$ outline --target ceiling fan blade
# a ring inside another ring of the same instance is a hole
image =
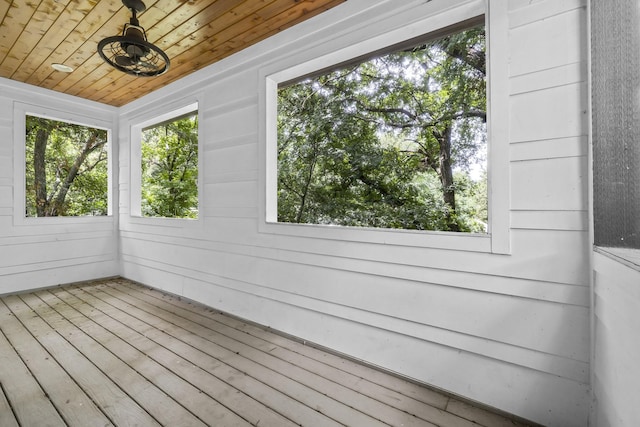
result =
[[[131,57],[119,55],[115,57],[115,63],[119,65],[124,67],[133,65],[136,63]]]

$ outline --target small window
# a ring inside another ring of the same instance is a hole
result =
[[[480,17],[465,26],[439,32],[439,36],[403,44],[384,53],[279,85],[277,123],[277,221],[284,223],[317,224],[378,228],[486,233],[488,220],[487,187],[487,113],[485,41],[484,17]]]
[[[26,129],[25,150],[25,217],[96,216],[108,215],[108,134],[107,130],[27,114],[25,120]]]
[[[140,210],[143,217],[179,218],[194,219],[198,218],[198,115],[196,110],[141,129],[140,147],[141,153],[141,189]]]

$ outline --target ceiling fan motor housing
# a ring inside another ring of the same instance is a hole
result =
[[[141,27],[130,25],[126,25],[123,34],[128,40],[121,43],[122,49],[127,52],[130,56],[134,58],[138,58],[142,57],[146,55],[150,52],[149,48],[143,44],[139,43],[135,43],[135,41],[141,41],[146,42],[146,37],[144,31]]]

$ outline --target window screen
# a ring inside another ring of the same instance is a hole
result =
[[[600,1],[591,0],[592,35],[592,87],[594,195],[595,242],[596,246],[640,249],[640,4],[635,0]]]

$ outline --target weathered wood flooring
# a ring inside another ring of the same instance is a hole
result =
[[[195,303],[120,279],[67,286],[0,298],[0,426],[239,426],[427,426],[476,427],[513,426],[517,423],[404,380],[319,350]]]

